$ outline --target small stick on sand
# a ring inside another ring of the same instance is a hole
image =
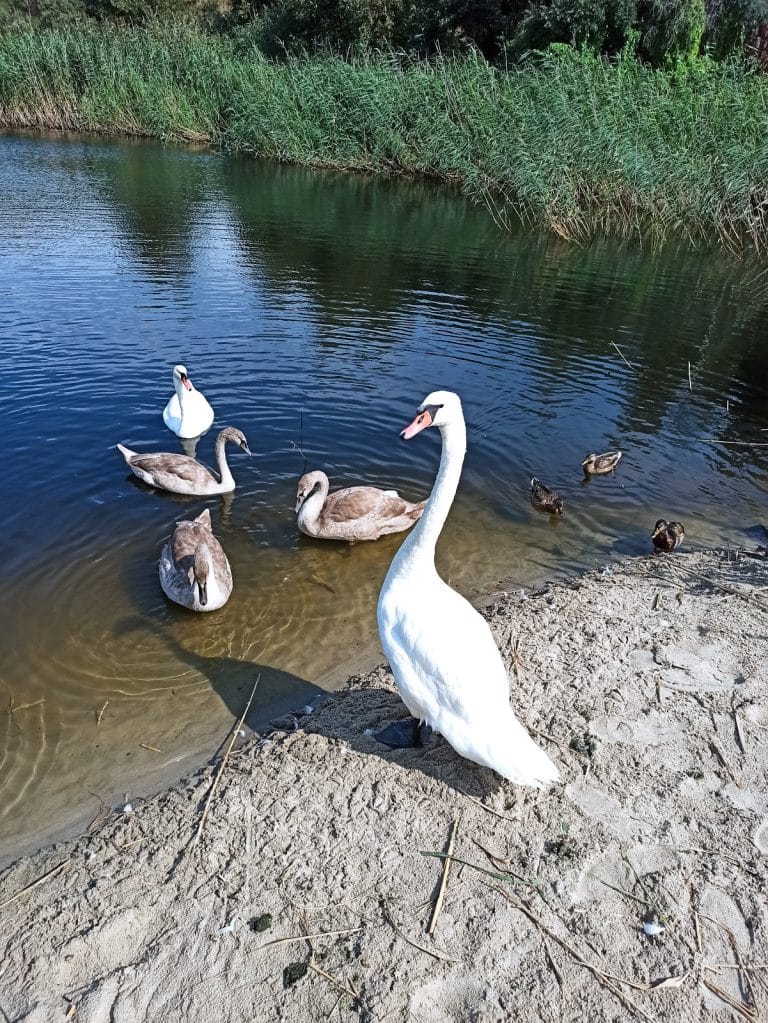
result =
[[[521,884],[528,887],[538,888],[542,882],[535,880],[529,880],[525,879],[506,871],[490,871],[483,867],[460,858],[454,856],[450,856],[446,853],[427,851],[422,850],[420,854],[427,857],[444,858],[449,858],[456,863],[471,868],[497,880],[503,881],[508,884]]]
[[[571,755],[578,756],[578,752],[567,745],[550,734],[535,728],[529,725],[527,729],[545,740],[553,743],[563,750]]]
[[[759,1014],[749,1006],[746,1006],[732,997],[729,993],[722,988],[708,980],[706,977],[701,977],[702,983],[719,998],[731,1007],[751,1023],[755,1023],[759,1018]],[[704,967],[707,969],[713,969],[709,967]]]
[[[196,847],[202,834],[203,828],[208,815],[213,797],[217,788],[235,741],[240,732],[242,725],[249,710],[260,679],[260,674],[256,679],[242,715],[233,730],[229,744],[220,762],[207,796],[199,824],[192,842],[192,848]]]
[[[725,583],[719,582],[691,569],[686,568],[677,561],[673,567],[677,570],[699,579],[705,582],[712,587],[740,598],[752,604],[762,610],[768,612],[768,606],[758,599],[753,594],[729,585]],[[658,575],[662,578],[668,578],[658,572],[652,570],[654,575]],[[672,566],[672,562],[668,560],[663,562],[666,566]],[[654,564],[658,565],[663,564],[657,560]]]
[[[623,361],[630,369],[634,369],[633,365],[626,359],[618,345],[614,342],[612,340],[611,343],[616,350]]]
[[[747,751],[745,739],[742,730],[739,716],[736,708],[732,706],[732,712],[734,720],[737,740],[743,754],[746,755]]]
[[[491,886],[510,902],[521,912],[545,935],[549,937],[569,953],[576,962],[589,970],[598,980],[605,987],[627,1007],[649,1023],[657,1023],[652,1017],[636,1004],[619,988],[617,984],[623,984],[640,991],[646,992],[652,989],[650,985],[637,983],[608,973],[582,957],[580,953],[567,942],[553,931],[536,916],[525,903],[518,899],[510,892],[495,886]]]
[[[760,1016],[752,986],[740,953],[738,942],[732,929],[720,921],[702,913],[702,918],[715,925],[728,935],[739,970],[741,987],[745,994],[745,1001],[749,1004],[741,1006],[740,1011],[749,1018],[757,1020]]]
[[[650,905],[647,898],[641,898],[614,885],[595,875],[595,879],[605,886],[622,895],[644,906],[649,907]]]
[[[0,904],[0,910],[11,904],[47,880],[55,876],[65,868],[70,862],[71,856],[61,863],[44,874],[36,880],[23,888],[14,896]]]
[[[443,865],[443,869],[441,881],[427,932],[431,936],[434,934],[439,916],[442,909],[452,858],[457,830],[460,818],[456,817],[453,821],[446,854]]]
[[[720,749],[714,741],[710,740],[710,748],[735,785],[739,788],[743,787],[741,783],[737,778],[724,755]]]
[[[359,1001],[359,995],[351,985],[348,986],[318,966],[314,960],[314,953],[313,953],[307,966],[316,973],[331,983],[354,1000]]]
[[[456,786],[456,791],[489,813],[503,820],[507,820],[517,824],[521,823],[519,817],[514,817],[500,812],[488,806],[480,800],[472,796]]]
[[[701,939],[701,932],[698,912],[694,910],[693,915],[696,944],[697,950],[700,954],[703,953],[703,947]]]
[[[329,936],[338,936],[356,933],[360,932],[364,928],[358,927],[356,928],[339,930],[327,932],[320,932],[312,934],[305,934],[294,936],[280,938],[271,940],[260,945],[256,949],[256,951],[272,946],[301,941],[308,941]]]
[[[562,976],[554,960],[546,938],[542,938],[544,948],[547,961],[555,977],[559,987],[562,989],[563,985],[563,981]]]
[[[301,937],[307,943],[310,953],[310,958],[307,966],[320,976],[327,980],[343,993],[351,997],[354,1001],[359,1002],[359,994],[349,982],[349,986],[333,976],[316,964],[314,950],[311,939],[312,935],[306,934]],[[302,922],[302,926],[306,929],[306,923]]]
[[[162,753],[162,750],[150,745],[143,743],[139,743],[140,747],[150,751],[158,753]]]
[[[99,726],[104,713],[107,708],[109,704],[108,699],[103,705],[99,712],[97,713],[96,720],[96,726]]]
[[[446,954],[424,946],[406,936],[394,921],[388,910],[383,897],[381,901],[383,915],[389,924],[395,932],[401,939],[412,947],[434,958],[439,961],[455,964],[457,961]]]

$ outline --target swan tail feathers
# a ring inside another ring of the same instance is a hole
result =
[[[473,722],[471,730],[462,737],[456,736],[457,742],[443,732],[444,736],[459,753],[467,758],[490,768],[513,783],[541,788],[560,781],[559,771],[546,752],[537,745],[509,708],[509,713],[487,720],[484,728],[477,722]]]

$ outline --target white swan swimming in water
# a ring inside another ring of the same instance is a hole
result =
[[[323,471],[316,470],[303,475],[298,482],[296,509],[299,529],[309,536],[326,539],[345,540],[350,542],[374,540],[384,535],[402,531],[411,527],[423,512],[425,502],[412,503],[400,497],[396,491],[367,486],[356,486],[329,493],[329,478]]]
[[[224,605],[232,592],[233,583],[230,565],[221,544],[213,534],[210,512],[207,508],[195,519],[179,521],[170,540],[164,545],[159,564],[159,576],[162,589],[171,600],[194,611],[204,612],[216,610]]]
[[[181,439],[190,439],[197,438],[211,427],[214,419],[213,409],[202,393],[196,390],[189,377],[185,366],[178,364],[173,369],[174,394],[168,401],[162,413],[165,425]]]
[[[421,519],[395,555],[380,592],[377,611],[379,635],[402,698],[412,715],[438,731],[461,756],[490,768],[514,783],[541,787],[559,780],[558,770],[547,754],[535,744],[510,708],[508,676],[487,622],[467,601],[440,578],[434,564],[435,547],[457,490],[466,448],[466,433],[460,398],[451,391],[435,391],[425,398],[415,419],[400,435],[407,440],[431,425],[437,426],[442,436],[442,454],[436,481]]]
[[[215,451],[219,472],[218,478],[209,468],[192,457],[175,453],[162,452],[141,454],[118,443],[117,447],[131,470],[141,480],[151,486],[178,494],[193,496],[205,496],[230,493],[235,490],[235,482],[226,458],[225,445],[228,441],[237,445],[247,454],[251,454],[245,436],[238,428],[226,427],[220,431],[216,439]]]

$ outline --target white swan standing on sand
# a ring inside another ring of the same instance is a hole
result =
[[[439,428],[442,438],[442,453],[438,474],[423,515],[394,558],[380,592],[377,611],[379,635],[402,698],[412,715],[438,731],[462,757],[491,768],[514,783],[540,787],[559,780],[559,773],[553,762],[533,741],[510,709],[508,676],[487,622],[462,596],[448,586],[437,573],[434,561],[435,546],[457,491],[466,449],[466,433],[460,398],[451,391],[435,391],[425,398],[414,421],[400,434],[406,440],[433,424]]]
[[[238,428],[226,427],[220,431],[216,439],[215,452],[219,473],[219,478],[206,466],[188,455],[162,452],[141,454],[134,451],[121,444],[116,445],[129,467],[136,476],[148,485],[174,493],[191,496],[205,496],[230,493],[235,490],[235,482],[226,458],[225,445],[228,441],[237,445],[247,454],[251,454],[245,436]]]
[[[425,502],[412,503],[400,497],[396,490],[384,490],[371,486],[356,486],[329,493],[329,478],[323,471],[316,470],[303,475],[298,482],[296,508],[299,530],[312,537],[353,542],[375,540],[386,534],[398,532],[410,528],[423,512]]]
[[[197,438],[211,427],[214,419],[213,409],[202,393],[195,389],[187,373],[186,367],[179,364],[173,370],[174,395],[170,398],[162,413],[165,425],[181,439],[190,439]]]
[[[171,600],[194,611],[204,612],[217,610],[225,604],[232,591],[233,583],[230,565],[222,546],[212,531],[210,511],[206,508],[196,519],[179,521],[170,540],[164,545],[159,564],[159,576],[162,589]]]

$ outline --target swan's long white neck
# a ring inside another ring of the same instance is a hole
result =
[[[223,435],[219,435],[216,440],[215,453],[221,483],[229,486],[234,487],[234,479],[228,464],[225,451],[226,439]]]
[[[329,480],[319,480],[319,487],[301,504],[298,515],[298,521],[303,524],[310,526],[316,524],[323,510],[329,491]]]
[[[460,479],[466,448],[466,429],[464,420],[462,416],[440,427],[442,442],[441,460],[433,488],[424,512],[393,560],[391,574],[401,574],[409,572],[427,559],[433,567],[436,544],[453,503]]]

